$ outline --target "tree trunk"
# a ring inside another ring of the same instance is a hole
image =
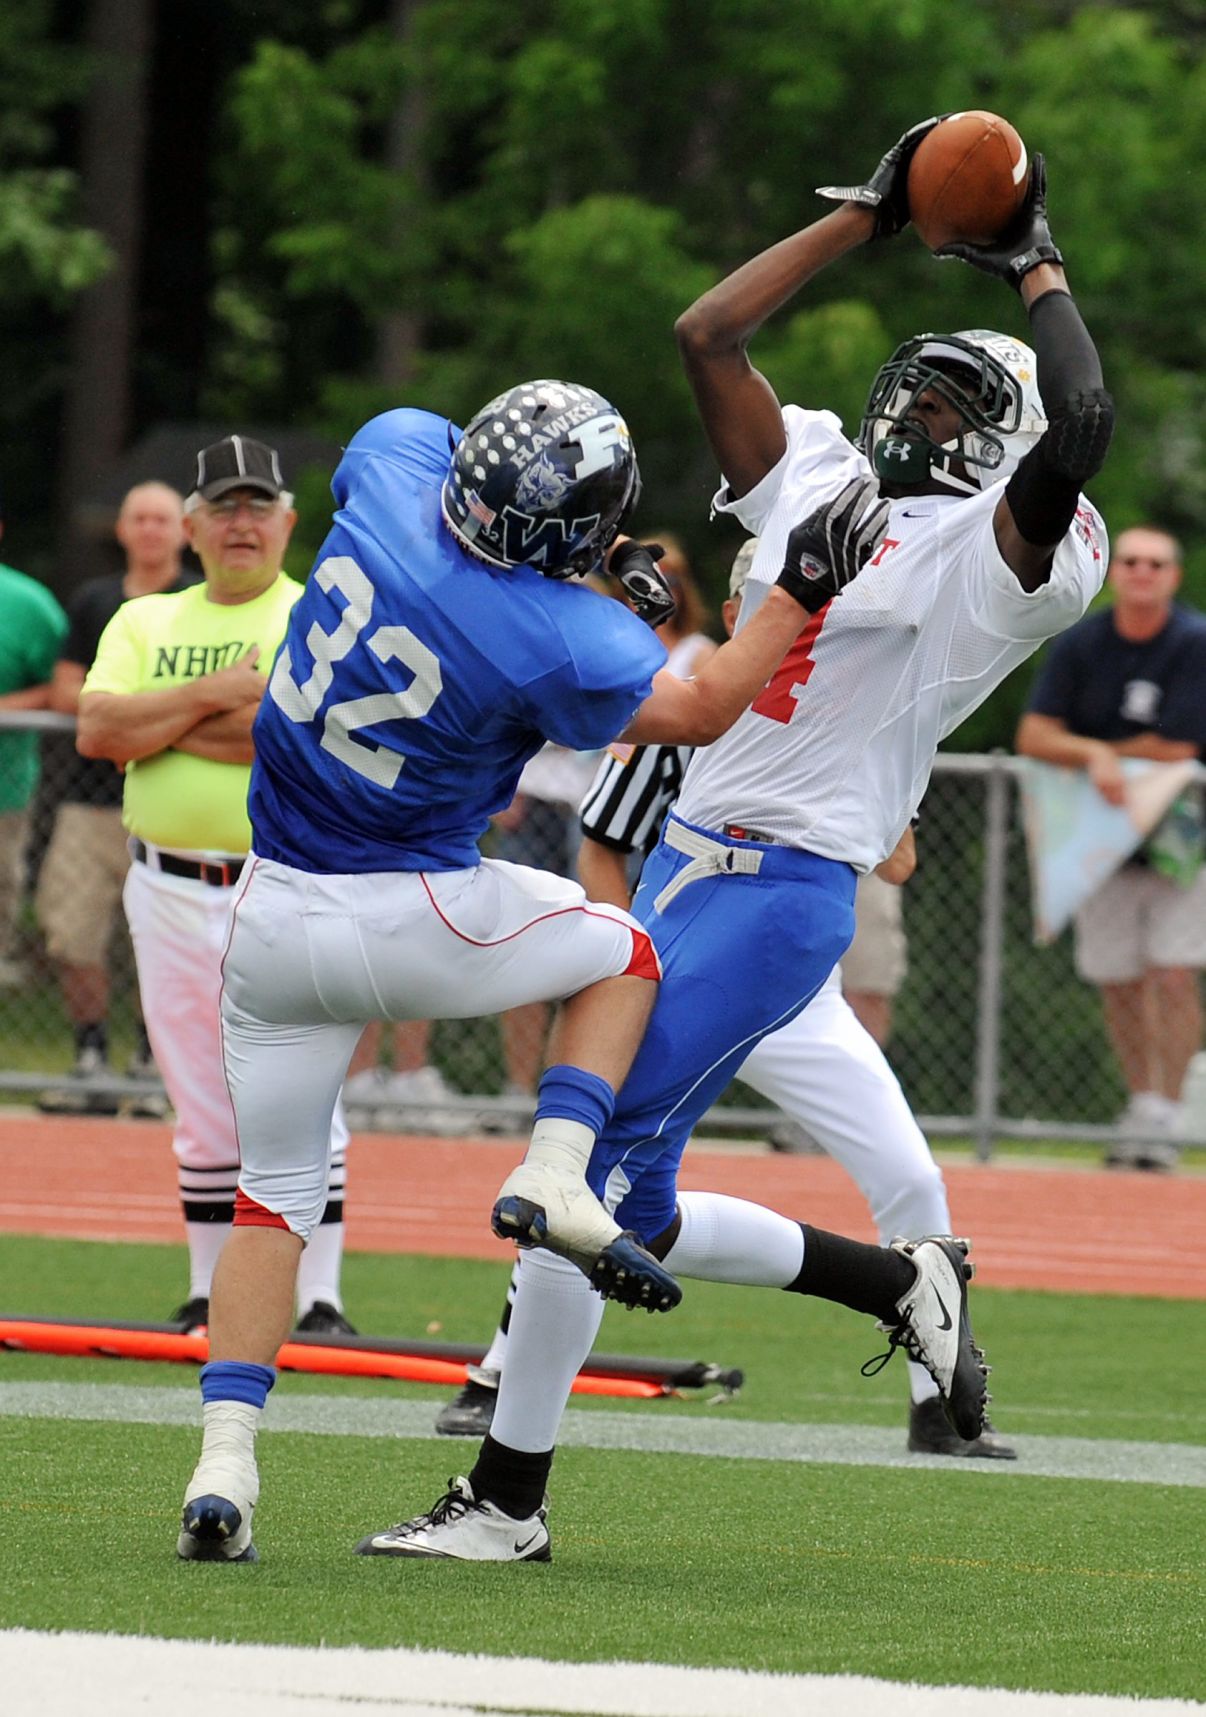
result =
[[[413,309],[400,304],[383,313],[377,331],[376,376],[379,381],[402,394],[413,378],[416,354],[421,348],[424,332],[422,317]],[[386,163],[389,168],[420,182],[423,171],[421,139],[426,117],[420,80],[410,76],[391,117],[386,140]],[[396,41],[403,45],[412,39],[414,22],[424,0],[391,0],[389,25]],[[405,221],[400,217],[393,240],[399,247],[405,243]]]
[[[82,215],[85,221],[103,234],[116,259],[106,276],[81,294],[74,309],[69,339],[69,364],[59,475],[59,584],[68,589],[107,564],[102,549],[109,530],[89,517],[105,478],[126,443],[129,431],[137,269],[142,226],[147,73],[152,23],[152,0],[91,0],[87,44],[96,62],[92,85],[84,107],[81,140]]]

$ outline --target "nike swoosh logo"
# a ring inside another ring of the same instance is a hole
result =
[[[944,1321],[940,1323],[938,1327],[942,1332],[952,1328],[952,1320],[949,1312],[938,1290],[934,1288],[935,1297],[941,1310]]]
[[[514,1551],[517,1555],[521,1554],[533,1545],[539,1537],[539,1532],[532,1535],[527,1541],[521,1543],[517,1540],[514,1545]]]
[[[920,512],[916,512],[907,510],[902,510],[902,516],[906,518],[925,518],[933,516],[933,511],[928,509]]]

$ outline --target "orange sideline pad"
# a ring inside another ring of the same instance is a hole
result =
[[[0,1319],[0,1348],[79,1357],[129,1358],[150,1361],[205,1363],[210,1355],[207,1335],[174,1334]],[[276,1365],[282,1370],[315,1374],[390,1378],[444,1386],[464,1384],[468,1372],[464,1362],[286,1342],[277,1353]],[[578,1375],[571,1388],[577,1394],[649,1399],[669,1393],[660,1386],[647,1380]]]

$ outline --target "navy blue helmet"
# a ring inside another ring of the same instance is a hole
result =
[[[600,394],[585,386],[545,379],[520,384],[490,402],[470,423],[455,447],[441,494],[443,516],[453,535],[472,553],[498,568],[527,563],[551,578],[563,579],[597,569],[636,503],[642,487],[631,434],[623,418]]]

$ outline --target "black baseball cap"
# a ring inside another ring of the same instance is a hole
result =
[[[194,490],[206,501],[212,501],[232,490],[251,487],[276,499],[285,490],[277,451],[258,441],[236,435],[232,435],[198,452]]]

